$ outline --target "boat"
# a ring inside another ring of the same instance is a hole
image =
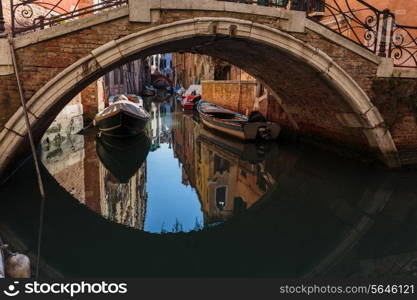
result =
[[[177,85],[174,89],[175,93],[179,96],[181,96],[185,93],[185,89],[181,86]]]
[[[142,92],[143,96],[154,96],[156,93],[156,89],[152,86],[145,86]]]
[[[197,106],[197,110],[199,114],[201,122],[207,127],[221,132],[242,140],[273,140],[277,138],[281,129],[277,123],[266,121],[264,117],[258,112],[252,112],[249,117],[224,108],[224,107],[205,101],[200,101]]]
[[[185,97],[192,94],[197,95],[202,95],[202,87],[201,85],[193,84],[191,85],[190,85],[188,89],[184,92],[182,96]]]
[[[201,100],[201,96],[192,94],[193,95],[188,95],[188,96],[183,98],[181,103],[184,110],[193,110],[197,102]]]
[[[163,77],[160,77],[152,82],[152,85],[157,89],[165,89],[170,86],[170,85],[167,79]]]
[[[193,110],[195,106],[195,105],[201,98],[202,89],[201,91],[201,85],[190,85],[190,86],[187,90],[182,97],[181,104],[185,111],[186,110]]]
[[[167,93],[172,94],[170,95],[174,94],[175,91],[173,87],[171,86],[167,86],[165,89]]]
[[[143,131],[150,118],[150,116],[143,108],[140,104],[129,101],[127,97],[123,95],[118,95],[110,106],[99,113],[95,117],[93,124],[95,126],[102,132],[102,134],[121,137],[135,135]]]
[[[96,137],[96,151],[100,160],[106,169],[116,178],[118,183],[128,183],[130,179],[142,165],[146,159],[150,149],[150,141],[145,132],[140,134],[122,139],[104,135],[100,135]]]
[[[143,102],[144,104],[142,97],[138,96],[140,95],[132,94],[128,94],[127,96],[128,100],[139,105],[139,106],[143,108]]]

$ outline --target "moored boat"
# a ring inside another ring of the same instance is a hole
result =
[[[182,97],[181,103],[182,107],[186,110],[192,110],[201,98],[201,85],[190,85],[190,86],[187,90]]]
[[[192,94],[193,95],[188,95],[188,96],[183,98],[181,103],[184,109],[187,110],[193,110],[196,104],[201,98],[201,96],[199,96]]]
[[[96,115],[93,123],[103,134],[113,136],[122,137],[135,135],[142,132],[150,118],[150,116],[143,108],[140,104],[129,101],[125,95],[118,95],[115,100],[114,103],[104,110]]]
[[[263,140],[273,140],[277,138],[280,132],[280,126],[273,122],[266,121],[259,112],[253,112],[250,117],[237,113],[207,101],[199,101],[197,108],[202,123],[209,128],[222,132],[242,140],[254,140],[258,139]]]
[[[156,93],[156,89],[152,86],[145,86],[142,92],[143,96],[154,96]]]
[[[142,97],[141,97],[138,95],[132,94],[128,94],[127,97],[128,100],[140,106],[141,107],[143,107],[143,102],[144,104]]]

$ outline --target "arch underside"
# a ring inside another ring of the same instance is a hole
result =
[[[32,124],[36,137],[40,137],[59,112],[72,98],[89,84],[115,67],[135,59],[159,53],[186,51],[212,56],[229,62],[241,68],[265,84],[279,100],[279,106],[289,116],[290,122],[278,121],[296,129],[304,134],[322,137],[341,144],[347,143],[360,151],[371,152],[390,167],[399,167],[399,162],[395,145],[389,132],[384,129],[383,119],[366,94],[353,79],[326,54],[283,32],[266,26],[246,21],[212,17],[214,18],[198,18],[161,25],[129,35],[116,41],[112,41],[92,51],[90,55],[70,66],[52,79],[32,97],[27,106],[33,115]],[[8,155],[24,148],[26,138],[6,137],[14,131],[26,134],[22,112],[20,108],[6,125],[10,130],[0,142],[0,149],[7,147]],[[5,165],[6,154],[0,161],[0,171]]]

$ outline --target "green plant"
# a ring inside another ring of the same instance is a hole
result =
[[[384,118],[385,120],[385,127],[387,131],[391,130],[401,117],[399,111],[399,107],[404,104],[413,114],[417,123],[417,85],[413,81],[392,77],[390,78],[382,79],[375,81],[372,86],[372,89],[375,96],[375,104],[382,113],[385,112]]]

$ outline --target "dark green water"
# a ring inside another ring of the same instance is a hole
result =
[[[72,126],[64,135],[62,128],[52,126],[39,146],[47,197],[45,205],[41,246],[41,274],[45,277],[270,277],[364,276],[368,277],[403,276],[417,273],[417,173],[413,171],[385,171],[308,147],[281,141],[262,145],[244,144],[206,130],[195,117],[178,112],[166,102],[148,107],[153,116],[145,136],[123,143],[100,139],[93,135],[74,135]],[[13,248],[28,254],[33,260],[37,255],[40,203],[32,160],[28,160],[0,190],[0,233]]]

